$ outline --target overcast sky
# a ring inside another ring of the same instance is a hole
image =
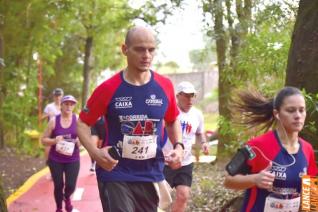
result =
[[[167,19],[166,24],[158,27],[159,32],[158,37],[160,41],[158,48],[156,57],[154,63],[158,61],[164,63],[170,61],[174,61],[181,67],[189,68],[191,65],[189,57],[189,52],[194,49],[203,48],[204,46],[202,28],[204,24],[202,23],[203,16],[197,0],[186,0],[183,4],[184,10],[179,10]],[[141,2],[144,0],[133,0],[135,5],[137,6],[137,2]],[[143,24],[137,22],[137,24]]]
[[[202,30],[203,24],[202,20],[203,18],[202,12],[198,6],[198,1],[194,0],[187,0],[184,10],[176,13],[172,16],[167,19],[167,24],[159,28],[159,38],[161,42],[159,46],[157,55],[157,59],[161,61],[173,61],[177,62],[180,67],[189,67],[191,63],[189,59],[189,52],[194,49],[202,48],[204,47]]]

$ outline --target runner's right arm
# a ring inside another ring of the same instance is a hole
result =
[[[239,174],[233,175],[235,176],[226,175],[225,178],[224,185],[226,188],[239,190],[243,190],[248,189],[254,186],[256,186],[263,189],[271,189],[275,178],[274,174],[270,173],[271,163],[266,167],[266,168],[258,173],[245,175]]]
[[[45,146],[50,146],[55,144],[62,140],[63,140],[63,138],[62,136],[58,136],[55,138],[51,138],[51,135],[53,130],[55,126],[55,118],[53,118],[49,121],[48,125],[41,138],[41,143]]]
[[[77,124],[77,128],[78,136],[82,145],[83,145],[90,155],[96,162],[97,164],[103,168],[108,171],[110,171],[117,165],[118,161],[119,160],[115,160],[108,154],[108,150],[111,148],[110,146],[99,149],[97,147],[91,140],[91,131],[90,127],[79,118]]]

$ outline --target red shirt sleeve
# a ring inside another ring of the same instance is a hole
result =
[[[171,82],[168,78],[162,76],[154,72],[155,75],[154,75],[156,82],[160,84],[166,95],[168,100],[168,107],[164,117],[164,120],[169,123],[175,121],[177,117],[179,114],[179,110],[176,103],[176,99],[175,95],[174,88]]]
[[[312,151],[311,156],[309,161],[308,174],[311,176],[316,176],[318,175],[318,171],[317,167],[316,162],[314,151]]]
[[[122,81],[119,73],[117,73],[117,74],[108,80],[107,80],[97,87],[87,102],[86,106],[83,108],[79,116],[80,120],[90,126],[94,125],[98,118],[102,116],[107,114],[107,111],[108,105],[112,97]]]
[[[266,168],[269,164],[276,156],[279,153],[280,149],[278,142],[277,142],[273,131],[269,131],[264,134],[248,141],[247,143],[252,149],[255,153],[256,157],[252,160],[248,160],[248,164],[251,168],[251,172],[254,173],[258,173],[262,170]]]
[[[311,176],[316,176],[318,173],[318,171],[316,163],[314,151],[311,144],[308,142],[302,139],[301,140],[302,144],[304,153],[306,158],[308,162],[308,167],[307,174]]]

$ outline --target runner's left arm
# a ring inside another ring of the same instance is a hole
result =
[[[206,138],[204,134],[205,133],[196,133],[195,135],[196,139],[195,140],[197,145],[201,145],[201,148],[204,154],[207,155],[209,152],[209,146],[207,140],[206,142]]]

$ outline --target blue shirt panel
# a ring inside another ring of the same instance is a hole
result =
[[[147,84],[140,86],[136,86],[129,84],[123,80],[109,103],[106,116],[106,124],[108,128],[108,146],[117,145],[118,141],[123,141],[123,135],[157,135],[157,152],[155,158],[144,160],[135,160],[123,158],[120,159],[118,165],[110,172],[107,171],[100,168],[97,171],[98,178],[103,181],[140,181],[151,182],[160,181],[164,179],[162,172],[164,164],[164,157],[161,149],[163,141],[162,130],[163,122],[162,122],[168,107],[168,99],[163,89],[154,79],[152,74],[151,80]]]

